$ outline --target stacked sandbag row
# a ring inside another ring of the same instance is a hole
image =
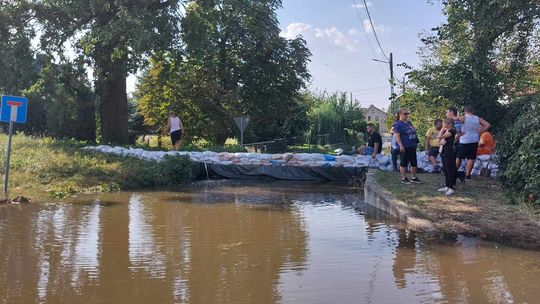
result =
[[[204,163],[228,165],[234,164],[241,165],[295,166],[312,167],[364,167],[377,168],[384,171],[389,171],[393,170],[390,156],[380,154],[375,157],[359,155],[355,156],[343,155],[339,156],[335,156],[317,153],[293,153],[275,154],[212,152],[213,151],[197,152],[175,151],[148,151],[141,149],[114,147],[103,145],[92,147],[86,147],[86,149],[122,156],[134,157],[145,160],[161,161],[165,155],[182,155],[189,156],[191,160]],[[424,151],[417,153],[418,163],[418,167],[425,172],[435,172],[440,166],[440,157],[437,158],[438,162],[438,168],[434,168],[430,161],[426,160]],[[478,175],[482,166],[487,166],[488,158],[480,156],[478,160],[472,175]],[[495,163],[491,162],[488,167],[492,170],[492,176],[496,175],[498,170]]]

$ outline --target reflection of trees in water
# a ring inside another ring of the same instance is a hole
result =
[[[190,204],[167,204],[145,196],[128,197],[123,194],[112,195],[119,203],[106,208],[97,204],[83,205],[32,206],[19,210],[15,208],[0,208],[0,287],[0,299],[9,302],[33,303],[38,302],[92,302],[109,301],[137,303],[157,303],[188,302],[195,303],[228,302],[274,302],[278,300],[277,284],[282,269],[304,269],[307,252],[307,236],[301,216],[291,208],[269,208],[255,209],[245,205],[221,204],[210,206]]]
[[[32,303],[45,301],[54,302],[59,302],[67,296],[73,296],[78,286],[87,285],[97,277],[98,250],[98,242],[99,220],[99,206],[75,209],[62,205],[52,207],[44,208],[37,206],[26,206],[19,209],[9,207],[0,209],[0,220],[3,227],[0,236],[0,271],[4,274],[0,280],[0,297],[8,302]]]
[[[407,273],[415,272],[416,260],[416,232],[412,230],[399,229],[401,230],[397,230],[398,236],[398,243],[396,247],[396,250],[393,267],[393,272],[395,279],[396,286],[400,289],[407,287],[407,282],[405,277]]]
[[[221,205],[210,207],[196,205],[194,209],[184,205],[173,210],[177,215],[169,214],[168,219],[180,219],[182,224],[178,231],[188,239],[190,263],[184,274],[185,288],[190,300],[196,303],[228,302],[233,303],[272,303],[278,300],[277,286],[280,271],[285,268],[303,268],[307,253],[307,239],[302,220],[294,211],[252,210],[246,207],[230,205]],[[177,260],[183,260],[184,251],[179,250]]]
[[[393,270],[397,288],[406,288],[408,283],[413,285],[419,276],[428,275],[432,278],[435,278],[440,290],[433,293],[436,298],[440,297],[447,301],[459,303],[506,303],[510,302],[525,303],[535,302],[540,296],[540,290],[535,287],[540,274],[540,271],[529,271],[519,264],[518,260],[531,261],[538,253],[526,252],[507,248],[500,251],[493,247],[480,246],[475,238],[459,237],[457,242],[453,245],[435,244],[425,243],[417,240],[417,235],[413,231],[398,230],[398,243],[396,247]],[[510,261],[509,256],[517,259]],[[539,263],[535,266],[540,268]]]

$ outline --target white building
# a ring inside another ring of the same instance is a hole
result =
[[[388,114],[384,111],[378,108],[373,105],[371,105],[367,108],[363,108],[364,119],[365,118],[367,122],[373,122],[378,123],[379,127],[379,133],[382,134],[387,132],[386,122],[388,117]]]

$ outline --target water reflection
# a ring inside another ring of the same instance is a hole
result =
[[[290,303],[387,303],[391,302],[418,303],[448,302],[479,303],[535,302],[540,295],[536,282],[540,279],[540,257],[538,253],[497,247],[480,243],[475,239],[461,237],[454,244],[435,244],[385,218],[373,210],[352,208],[359,203],[357,194],[342,188],[324,185],[307,186],[301,183],[249,185],[219,183],[199,185],[180,193],[109,194],[97,199],[83,199],[83,203],[0,207],[0,303]]]

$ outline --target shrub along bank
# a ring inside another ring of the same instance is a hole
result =
[[[194,177],[194,168],[188,157],[180,156],[168,156],[162,162],[148,161],[105,154],[82,150],[85,142],[55,140],[48,138],[36,139],[21,135],[15,135],[13,139],[10,176],[10,197],[21,195],[33,197],[43,197],[46,192],[52,197],[59,198],[78,193],[95,192],[104,192],[156,187],[167,187],[176,186],[191,181]],[[6,160],[7,135],[0,135],[0,159]],[[4,176],[5,170],[4,162],[0,161],[2,165],[0,171]]]
[[[506,122],[509,124],[503,134],[502,139],[497,146],[498,161],[500,164],[500,168],[503,173],[500,177],[503,187],[515,203],[521,203],[525,202],[534,205],[540,206],[540,92],[523,98],[508,106]]]

